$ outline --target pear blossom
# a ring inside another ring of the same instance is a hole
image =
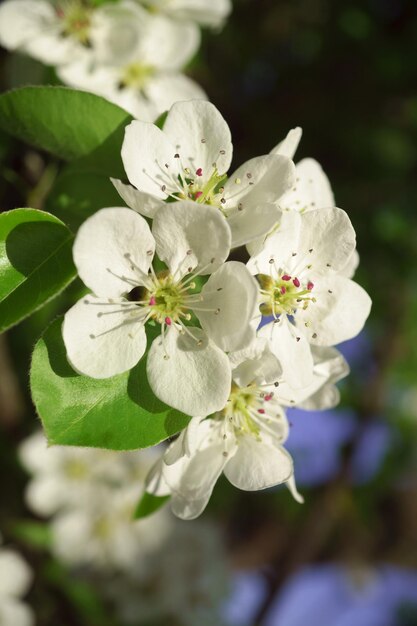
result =
[[[64,0],[54,3],[47,0],[7,0],[0,5],[0,44],[8,49],[23,52],[47,64],[56,65],[72,61],[89,53],[89,47],[94,9],[80,0]]]
[[[366,292],[354,282],[338,273],[350,258],[355,247],[355,234],[347,214],[339,208],[314,210],[303,214],[294,211],[284,212],[279,229],[266,238],[263,249],[249,259],[248,266],[251,272],[256,275],[261,287],[258,321],[263,316],[270,316],[271,321],[260,328],[257,334],[269,341],[273,352],[281,363],[289,384],[293,387],[303,387],[312,384],[314,363],[310,344],[318,346],[331,346],[353,337],[360,332],[370,311],[371,301]]]
[[[115,488],[130,483],[139,484],[144,478],[155,459],[154,454],[158,456],[156,451],[148,450],[140,457],[135,452],[125,452],[121,453],[109,450],[56,446],[47,447],[47,442],[42,432],[36,432],[22,443],[19,449],[19,457],[22,464],[33,477],[28,484],[25,493],[25,499],[29,508],[38,515],[47,516],[78,506],[87,506],[93,496],[98,483]]]
[[[225,20],[230,13],[232,8],[231,0],[138,0],[153,12],[160,12],[180,21],[191,21],[201,25],[216,28],[222,26]]]
[[[294,210],[302,213],[313,210],[330,208],[336,206],[333,192],[328,178],[321,166],[315,159],[305,158],[295,164],[295,179],[294,186],[280,199],[279,206],[282,211],[289,211]],[[302,136],[302,130],[299,126],[289,131],[284,140],[271,150],[271,154],[277,154],[293,159]],[[359,256],[355,248],[345,266],[338,271],[349,279],[353,277],[359,263]],[[260,251],[265,241],[265,236],[256,241],[252,242],[248,245],[249,254],[253,255]]]
[[[95,21],[97,27],[92,43],[95,54],[78,59],[59,68],[57,74],[63,82],[73,87],[96,93],[119,105],[139,119],[153,121],[177,100],[206,99],[206,94],[194,81],[180,73],[181,68],[188,62],[195,53],[200,43],[199,29],[189,23],[174,22],[164,17],[150,14],[135,3],[124,0],[123,2],[104,6]]]
[[[283,483],[287,484],[296,499],[303,502],[295,487],[292,458],[282,445],[288,437],[288,422],[280,401],[279,384],[280,369],[277,360],[268,356],[266,343],[262,341],[235,356],[230,395],[223,409],[208,417],[194,417],[186,428],[149,473],[146,490],[158,495],[171,495],[171,507],[175,515],[183,519],[192,519],[200,515],[206,506],[216,482],[222,472],[233,485],[242,490],[251,491],[263,489]]]
[[[63,325],[63,337],[69,361],[76,371],[94,378],[107,378],[131,369],[144,355],[147,344],[145,326],[158,335],[150,346],[147,358],[147,376],[155,395],[171,406],[191,415],[213,412],[223,407],[230,390],[230,364],[225,352],[242,348],[253,340],[255,330],[250,323],[255,311],[258,289],[257,284],[243,263],[232,261],[224,263],[230,251],[230,231],[226,222],[215,208],[202,205],[197,212],[192,202],[184,201],[163,206],[153,221],[152,233],[144,218],[128,208],[109,208],[98,211],[82,225],[76,237],[73,255],[80,277],[93,293],[80,299],[66,314]],[[153,259],[155,253],[168,269],[153,269]],[[211,275],[200,290],[198,277]]]
[[[114,185],[128,206],[152,219],[165,203],[186,199],[193,200],[196,212],[204,205],[215,206],[226,219],[232,234],[232,247],[240,246],[268,233],[280,219],[281,211],[277,205],[281,197],[293,186],[295,175],[294,165],[290,159],[281,155],[266,155],[253,158],[241,166],[229,178],[227,174],[232,158],[232,145],[230,131],[224,119],[213,104],[199,100],[174,103],[168,113],[162,130],[155,125],[140,121],[134,121],[126,128],[122,151],[122,157],[126,173],[131,185],[125,185],[121,181],[113,180]]]
[[[27,592],[32,582],[32,572],[27,564],[18,553],[11,549],[4,547],[0,547],[0,623],[5,625],[22,626],[35,626],[35,619],[32,611],[21,599]]]

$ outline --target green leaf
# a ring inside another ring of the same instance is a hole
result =
[[[19,521],[14,523],[12,531],[14,536],[18,540],[27,545],[33,548],[44,549],[50,548],[52,541],[52,533],[51,529],[47,523],[24,520],[25,521]]]
[[[141,498],[134,513],[134,519],[138,519],[143,518],[149,516],[158,510],[168,502],[171,496],[170,495],[164,496],[155,496],[147,492],[145,492]]]
[[[0,332],[14,325],[38,309],[64,289],[77,276],[72,257],[73,235],[61,221],[48,213],[33,209],[22,208],[0,214]]]
[[[125,204],[110,181],[109,177],[89,172],[78,172],[71,170],[64,170],[57,179],[48,197],[45,208],[60,218],[75,232],[88,217],[101,208],[117,206],[125,206]]]
[[[21,88],[4,93],[0,97],[0,128],[27,143],[44,150],[64,160],[71,161],[78,160],[79,165],[88,170],[120,178],[125,176],[120,154],[125,126],[133,119],[128,113],[119,107],[96,95],[59,86],[35,86]]]
[[[61,333],[62,320],[58,319],[48,329],[36,345],[33,356],[31,372],[31,386],[34,403],[41,418],[50,444],[72,445],[98,447],[119,450],[127,450],[147,447],[155,444],[177,433],[187,425],[191,418],[157,400],[148,384],[146,373],[146,357],[142,358],[138,365],[129,372],[108,379],[98,380],[75,373],[67,362],[65,348]]]

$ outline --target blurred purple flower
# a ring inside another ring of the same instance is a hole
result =
[[[373,355],[372,343],[366,331],[363,331],[354,338],[337,345],[336,347],[343,355],[349,364],[353,375],[358,372],[368,378],[373,373],[375,366]]]
[[[401,610],[406,606],[417,606],[417,572],[389,566],[385,566],[375,570],[361,569],[350,569],[335,565],[325,565],[303,569],[289,580],[270,609],[263,626],[329,626],[400,626],[407,623],[400,620]]]
[[[372,480],[376,475],[393,444],[394,433],[391,427],[380,419],[376,419],[361,427],[355,412],[349,410],[307,411],[292,409],[287,412],[291,424],[290,435],[287,441],[286,446],[294,459],[295,475],[297,482],[300,486],[315,486],[323,484],[335,477],[341,468],[343,446],[351,442],[358,436],[352,455],[351,481],[355,484],[364,484]]]
[[[259,607],[266,594],[266,582],[261,573],[254,571],[237,573],[233,579],[231,592],[229,597],[223,608],[222,613],[225,620],[231,626],[247,626],[252,625]]]

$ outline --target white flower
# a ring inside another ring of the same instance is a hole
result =
[[[46,0],[8,0],[0,5],[0,42],[6,49],[24,52],[46,64],[57,65],[71,61],[87,53],[92,22],[93,9],[79,0],[71,0],[55,4]]]
[[[27,593],[32,582],[32,573],[25,561],[13,550],[6,548],[0,548],[0,624],[18,626],[34,626],[35,622],[34,616],[30,608],[19,599]]]
[[[229,224],[232,234],[232,247],[240,246],[269,232],[279,219],[281,212],[276,203],[294,183],[294,165],[289,158],[279,155],[267,155],[254,158],[244,164],[229,178],[226,173],[232,160],[232,146],[229,128],[218,110],[210,103],[198,100],[175,103],[169,111],[162,130],[150,123],[134,121],[126,129],[122,152],[122,158],[127,176],[132,186],[124,185],[119,181],[113,181],[120,194],[130,207],[152,219],[166,200],[191,199],[198,205],[211,205],[218,208]]]
[[[26,489],[25,498],[30,509],[41,516],[48,516],[64,509],[70,509],[75,506],[87,506],[96,488],[96,483],[116,487],[130,481],[140,485],[154,460],[151,451],[141,456],[136,453],[85,448],[54,446],[48,447],[43,432],[38,432],[27,439],[20,445],[19,456],[24,466],[33,476]]]
[[[208,418],[195,417],[167,451],[161,461],[156,464],[148,476],[147,490],[158,495],[170,494],[172,511],[180,518],[192,519],[200,515],[206,506],[216,482],[222,472],[234,486],[242,490],[251,491],[268,488],[286,482],[296,499],[303,501],[295,488],[292,459],[282,445],[288,436],[288,423],[280,401],[276,377],[279,372],[276,359],[269,359],[263,351],[264,347],[260,341],[260,349],[250,347],[247,353],[250,358],[240,361],[244,353],[236,360],[240,363],[233,369],[233,381],[229,398],[223,409]]]
[[[283,213],[280,228],[266,239],[263,250],[249,260],[248,267],[257,276],[261,287],[260,311],[263,316],[273,316],[273,320],[258,331],[259,336],[270,340],[272,350],[281,363],[288,383],[293,387],[303,387],[312,384],[313,362],[310,345],[330,346],[352,338],[360,332],[370,311],[371,303],[369,296],[360,286],[338,273],[346,264],[355,248],[355,233],[348,217],[344,211],[335,208],[312,211],[302,214],[294,211]]]
[[[116,488],[111,488],[95,483],[89,503],[56,515],[51,522],[53,542],[53,550],[56,556],[72,566],[86,565],[100,570],[113,569],[127,570],[137,566],[146,553],[155,550],[164,538],[169,529],[169,522],[164,511],[159,512],[151,518],[146,518],[137,522],[133,521],[134,509],[141,495],[142,485],[129,483]]]
[[[151,15],[135,4],[127,1],[112,5],[105,5],[95,20],[96,28],[92,43],[95,54],[58,68],[58,75],[63,82],[73,87],[89,91],[103,96],[122,107],[140,120],[153,121],[177,100],[206,99],[206,94],[196,83],[181,73],[181,69],[195,53],[199,45],[199,31],[191,24],[176,22],[160,16]]]
[[[228,571],[227,563],[219,532],[216,527],[205,522],[196,522],[190,525],[177,522],[172,524],[170,531],[160,542],[154,551],[147,553],[138,563],[138,567],[133,567],[123,576],[112,577],[105,585],[104,590],[106,597],[112,598],[124,623],[137,626],[139,614],[143,623],[179,623],[183,626],[219,626],[223,624],[219,615],[221,605],[227,595]]]
[[[330,208],[336,206],[334,197],[329,180],[321,166],[314,158],[304,158],[295,165],[296,176],[293,188],[280,199],[279,206],[284,211],[294,210],[303,213],[313,210]],[[293,159],[303,132],[299,126],[290,131],[285,139],[272,150],[270,154],[280,154],[289,158]],[[352,279],[359,262],[359,254],[354,249],[344,268],[339,269],[339,273]],[[248,245],[249,254],[253,255],[260,252],[266,238],[262,238]]]
[[[231,0],[140,0],[145,6],[155,12],[159,12],[164,13],[175,19],[182,21],[190,21],[195,22],[203,26],[216,27],[222,26],[225,20],[231,11],[232,7]]]
[[[250,343],[255,333],[249,321],[254,314],[258,291],[256,282],[242,263],[232,261],[225,263],[230,247],[230,230],[218,210],[208,206],[195,207],[191,201],[164,205],[153,221],[152,233],[144,218],[132,210],[124,208],[102,209],[87,220],[78,231],[74,246],[74,261],[81,278],[94,294],[80,299],[66,314],[63,326],[63,336],[69,361],[76,370],[94,378],[106,378],[131,369],[145,353],[147,342],[145,324],[150,321],[158,335],[150,347],[147,359],[148,380],[156,396],[168,404],[191,415],[213,412],[223,407],[230,390],[230,364],[225,352],[241,348]],[[155,252],[168,268],[156,272],[152,265]],[[200,292],[197,277],[212,274]],[[197,316],[202,328],[186,325],[193,320],[193,315]]]

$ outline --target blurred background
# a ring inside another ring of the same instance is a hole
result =
[[[417,28],[417,4],[411,0],[234,0],[233,12],[221,33],[204,33],[203,46],[188,72],[201,84],[230,125],[235,148],[234,166],[255,155],[267,153],[295,126],[303,127],[303,137],[294,161],[310,156],[318,160],[331,181],[337,205],[347,211],[356,230],[361,264],[355,278],[372,296],[373,309],[364,333],[340,347],[351,367],[351,375],[339,384],[343,400],[337,409],[318,413],[288,412],[292,426],[288,447],[295,460],[295,475],[306,502],[300,507],[284,489],[244,494],[221,480],[201,521],[175,522],[164,512],[159,525],[151,521],[151,529],[124,530],[122,539],[113,540],[106,517],[128,481],[130,493],[144,476],[130,473],[131,458],[102,461],[114,468],[88,479],[105,483],[105,499],[94,505],[95,531],[79,519],[61,522],[68,502],[82,501],[85,466],[97,465],[94,459],[67,458],[50,464],[49,479],[71,463],[70,482],[58,484],[68,497],[59,511],[45,510],[42,493],[55,487],[32,484],[43,452],[22,443],[40,428],[29,396],[27,375],[32,347],[47,323],[68,307],[79,287],[75,282],[68,291],[0,339],[0,528],[3,542],[21,554],[32,571],[25,601],[33,608],[38,626],[220,626],[417,626]],[[0,206],[3,211],[22,206],[42,208],[59,166],[50,158],[3,134],[0,138]],[[1,90],[22,84],[55,81],[52,72],[28,58],[1,52]],[[136,552],[133,565],[119,562],[127,534],[132,545],[156,542],[159,546]],[[147,465],[146,453],[138,453],[138,465]],[[72,546],[84,546],[78,558]]]

